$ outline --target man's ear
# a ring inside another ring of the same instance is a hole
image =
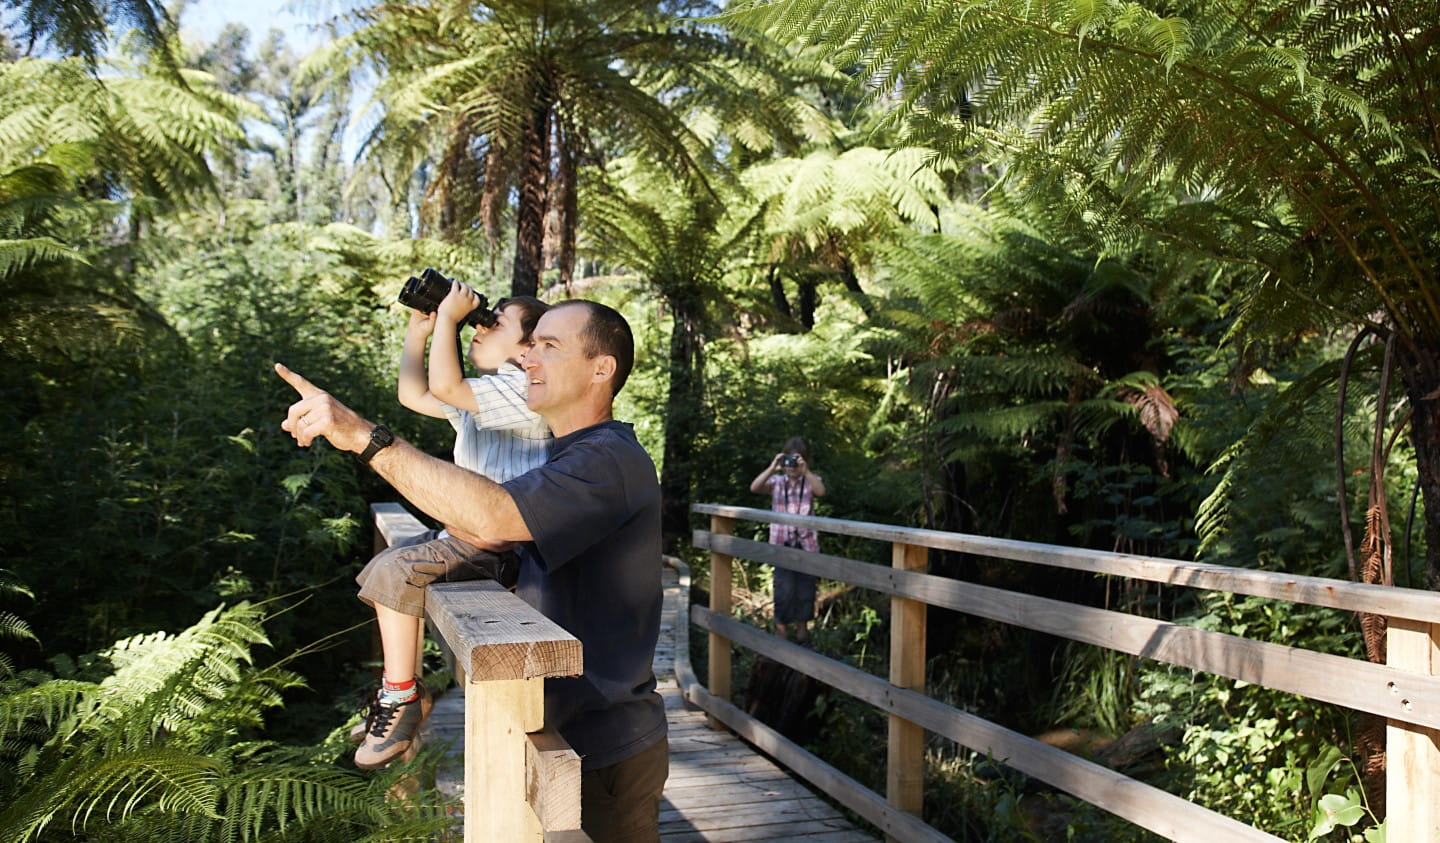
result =
[[[610,355],[600,355],[594,358],[595,370],[593,378],[593,382],[602,382],[610,380],[615,374],[617,369],[616,359]]]

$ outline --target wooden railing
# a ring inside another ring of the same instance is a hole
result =
[[[1278,840],[1270,834],[925,696],[925,610],[933,605],[1387,717],[1387,839],[1392,843],[1434,843],[1440,839],[1440,600],[1439,593],[827,518],[788,515],[750,508],[698,503],[692,511],[711,516],[711,529],[694,531],[693,546],[711,551],[710,607],[692,606],[691,621],[709,633],[709,688],[682,678],[686,698],[706,710],[714,725],[727,725],[898,841],[948,839],[921,821],[924,731],[934,732],[1169,839],[1184,841]],[[1388,617],[1388,664],[1381,665],[925,574],[929,548],[1380,615]],[[732,560],[737,557],[767,563],[891,595],[890,667],[887,681],[765,633],[732,618]],[[887,794],[882,798],[730,704],[732,644],[742,645],[866,702],[888,715]],[[738,538],[733,530],[735,519],[782,524],[890,543],[892,567]]]
[[[464,840],[468,843],[545,840],[551,843],[578,843],[590,839],[580,831],[580,758],[554,731],[543,731],[543,678],[577,675],[583,670],[581,642],[493,580],[433,584],[427,589],[426,614],[430,627],[454,669],[457,684],[464,689]],[[377,550],[423,530],[424,526],[397,503],[372,504]]]

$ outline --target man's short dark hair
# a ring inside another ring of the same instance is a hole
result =
[[[607,354],[616,360],[616,369],[611,384],[613,396],[618,394],[628,378],[634,363],[634,343],[633,334],[628,323],[620,313],[606,305],[589,300],[573,299],[556,303],[552,308],[571,306],[585,306],[588,313],[587,323],[581,334],[583,352],[588,359]]]

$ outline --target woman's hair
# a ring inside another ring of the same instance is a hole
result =
[[[502,313],[507,307],[514,306],[520,308],[520,323],[522,331],[521,343],[529,343],[534,329],[540,317],[551,307],[535,297],[523,295],[503,298],[496,303],[494,310]]]
[[[785,453],[792,453],[797,454],[803,458],[807,464],[810,462],[810,455],[808,445],[804,438],[799,436],[793,436],[787,440],[782,450]]]

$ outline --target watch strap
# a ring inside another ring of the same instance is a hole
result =
[[[370,431],[370,439],[365,450],[358,455],[359,461],[365,464],[369,463],[376,453],[393,443],[394,439],[393,433],[384,425],[378,424]]]

